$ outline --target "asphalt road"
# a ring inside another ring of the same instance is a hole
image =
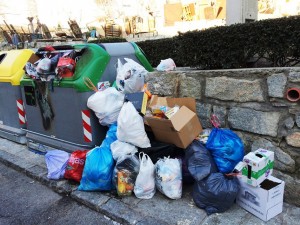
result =
[[[36,225],[55,224],[59,225],[94,224],[108,225],[115,224],[119,224],[103,215],[84,206],[79,204],[67,196],[63,196],[56,193],[47,187],[21,173],[10,168],[0,163],[0,225],[29,225],[33,224]]]

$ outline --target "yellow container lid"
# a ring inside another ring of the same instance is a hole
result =
[[[23,76],[25,74],[24,67],[31,56],[35,52],[29,49],[22,49],[24,50],[19,50],[1,51],[0,54],[0,82],[5,82],[10,83],[13,85],[20,85],[20,80]]]

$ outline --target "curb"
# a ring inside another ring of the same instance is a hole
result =
[[[153,217],[144,215],[142,213],[119,200],[112,197],[107,193],[95,192],[91,192],[77,191],[78,184],[72,182],[67,180],[49,180],[47,177],[47,169],[33,163],[27,161],[17,156],[4,151],[0,149],[0,162],[7,166],[16,170],[35,180],[36,180],[54,190],[55,192],[69,196],[76,201],[112,219],[121,224],[125,224],[148,225],[152,224],[161,225],[165,225],[169,224],[165,222]]]

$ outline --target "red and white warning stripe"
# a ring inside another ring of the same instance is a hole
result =
[[[26,117],[23,103],[22,99],[18,99],[17,101],[16,99],[17,104],[18,114],[19,119],[19,123],[22,125],[26,123]]]
[[[92,142],[92,133],[90,117],[90,111],[88,110],[82,110],[82,116],[83,126],[84,138],[85,142]]]

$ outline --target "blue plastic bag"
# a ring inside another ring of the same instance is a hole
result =
[[[66,152],[61,150],[49,150],[45,155],[45,159],[48,171],[47,178],[52,179],[59,179],[64,177],[65,170],[69,159],[70,154]]]
[[[107,132],[106,137],[103,141],[100,147],[96,147],[87,153],[86,160],[83,172],[82,178],[79,185],[78,190],[91,191],[105,191],[113,189],[112,182],[113,172],[114,166],[114,162],[110,148],[110,144],[117,140],[116,132],[117,130],[117,124],[112,124]]]
[[[244,146],[240,138],[232,131],[228,129],[213,128],[213,129],[207,141],[206,145],[207,149],[211,151],[213,157],[220,172],[224,173],[228,173],[233,171],[234,167],[243,159],[244,155]]]

